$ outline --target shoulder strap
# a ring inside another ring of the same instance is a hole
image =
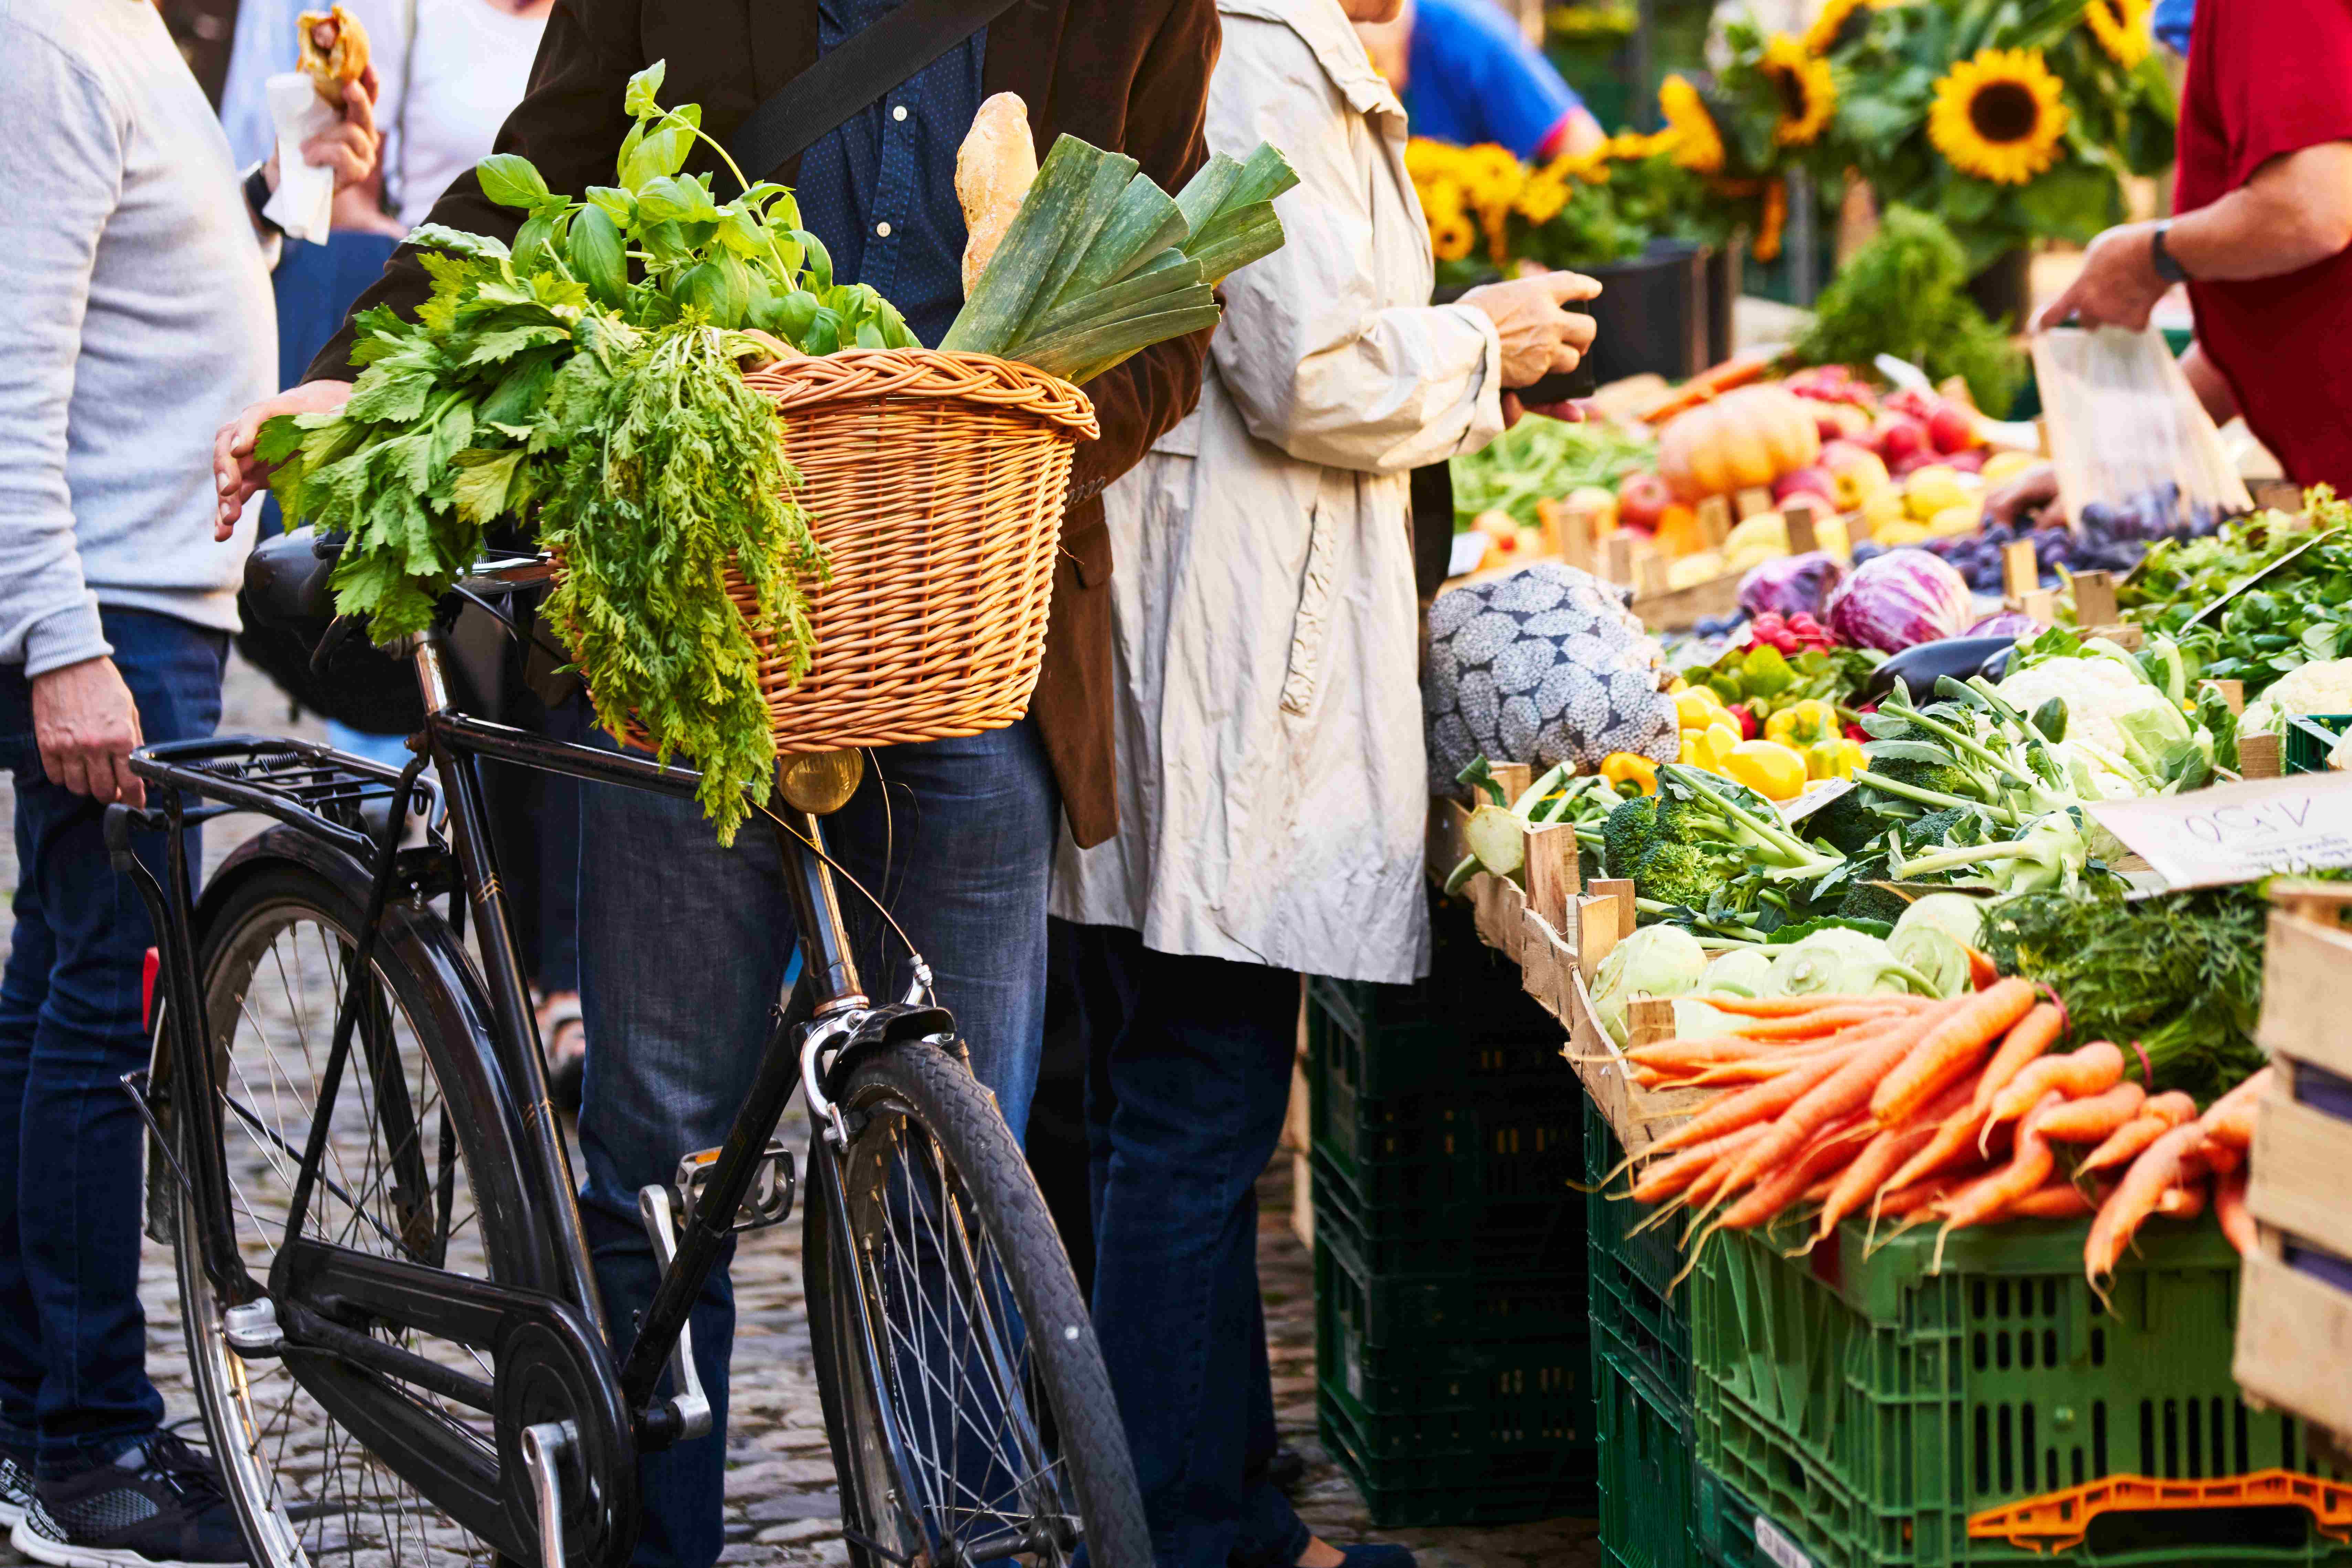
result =
[[[754,180],[767,176],[1010,8],[1015,0],[901,0],[895,9],[844,41],[760,104],[735,131],[728,149],[737,163]]]

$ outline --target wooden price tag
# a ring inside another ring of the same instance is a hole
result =
[[[1789,553],[1794,555],[1809,553],[1820,549],[1816,530],[1821,511],[1811,500],[1801,496],[1790,499],[1781,509],[1787,530]]]
[[[2104,571],[2077,573],[2073,576],[2077,626],[2085,628],[2103,628],[2119,624],[2120,615],[2113,574]]]
[[[2219,694],[2231,712],[2234,714],[2242,714],[2244,707],[2244,695],[2243,681],[2229,678],[2228,679],[2205,679],[2199,682],[2200,688],[2210,688]]]
[[[1734,499],[1734,509],[1739,520],[1744,521],[1750,517],[1775,510],[1770,489],[1758,487],[1738,490]]]
[[[1633,584],[1637,597],[1647,598],[1665,594],[1670,590],[1666,560],[1654,549],[1644,546],[1637,551],[1634,560]]]
[[[1577,837],[1572,824],[1549,823],[1529,827],[1525,834],[1525,876],[1528,907],[1556,933],[1567,933],[1570,923],[1569,916],[1580,893]]]
[[[2005,595],[2011,600],[2018,600],[2039,586],[2039,566],[2034,546],[2031,540],[2019,540],[2002,548],[2001,556]]]
[[[1702,535],[1709,548],[1719,548],[1727,537],[1733,522],[1730,501],[1723,496],[1710,496],[1698,501],[1696,511]]]
[[[2138,856],[2173,889],[2242,883],[2278,872],[2352,866],[2352,774],[2328,772],[2227,784],[2183,795],[2091,804],[2090,814]]]
[[[1601,574],[1607,581],[1622,585],[1631,585],[1634,581],[1634,559],[1637,541],[1631,532],[1621,530],[1607,536],[1604,542],[1603,570]]]
[[[1507,805],[1514,805],[1531,784],[1533,776],[1531,763],[1510,762],[1492,764],[1491,771]]]

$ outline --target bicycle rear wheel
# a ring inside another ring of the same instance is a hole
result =
[[[489,1130],[497,1120],[445,1090],[457,1077],[438,1021],[461,1015],[437,975],[418,973],[380,942],[372,963],[373,984],[339,1092],[305,1234],[381,1256],[493,1280],[521,1276],[524,1241],[501,1222],[520,1210],[511,1154]],[[262,868],[236,886],[199,938],[199,975],[219,1089],[216,1116],[200,1115],[180,1096],[171,1110],[184,1164],[205,1136],[221,1140],[236,1241],[249,1272],[265,1279],[286,1227],[297,1170],[309,1137],[362,908],[327,877],[290,862]],[[292,1568],[327,1559],[437,1568],[491,1562],[496,1553],[362,1447],[305,1391],[287,1357],[241,1357],[226,1340],[226,1302],[205,1272],[193,1200],[182,1190],[174,1229],[184,1331],[201,1414],[258,1568]],[[436,1414],[457,1443],[495,1468],[497,1450],[490,1415],[402,1383],[397,1388]],[[370,1323],[348,1324],[486,1382],[494,1376],[488,1353]]]
[[[810,1328],[856,1568],[884,1568],[913,1561],[984,1561],[1019,1553],[1039,1568],[1061,1568],[1084,1542],[1094,1568],[1149,1568],[1150,1541],[1117,1406],[1083,1299],[1043,1198],[992,1100],[965,1068],[929,1045],[900,1045],[877,1052],[854,1067],[839,1101],[853,1132],[838,1163],[822,1140],[812,1154],[803,1259]],[[845,1237],[832,1214],[836,1201],[846,1216]]]

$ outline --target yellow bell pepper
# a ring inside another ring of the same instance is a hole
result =
[[[1840,735],[1833,738],[1822,739],[1806,747],[1803,752],[1808,777],[1815,781],[1847,778],[1865,763],[1860,745],[1850,738]]]
[[[1725,706],[1711,689],[1698,685],[1675,694],[1678,730],[1685,731],[1703,730],[1717,722],[1735,723]]]
[[[1801,700],[1771,715],[1765,725],[1764,737],[1800,749],[1843,733],[1835,708],[1827,702],[1818,699]]]
[[[1701,728],[1690,727],[1682,731],[1682,746],[1678,761],[1683,764],[1717,773],[1727,773],[1725,763],[1738,748],[1745,743],[1737,726],[1727,717]]]
[[[1793,749],[1772,740],[1741,741],[1731,748],[1717,770],[1748,787],[1767,799],[1776,802],[1791,800],[1803,792],[1806,781],[1806,761]]]
[[[1601,775],[1612,784],[1622,787],[1629,784],[1635,784],[1643,795],[1654,795],[1656,791],[1656,763],[1647,756],[1629,752],[1616,752],[1605,757],[1600,768]]]

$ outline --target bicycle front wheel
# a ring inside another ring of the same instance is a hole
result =
[[[305,1234],[386,1258],[491,1280],[522,1276],[525,1241],[508,1222],[520,1202],[510,1153],[485,1130],[495,1121],[445,1087],[463,1080],[436,1024],[455,1013],[436,976],[419,973],[378,943],[369,988],[331,1121]],[[362,910],[331,881],[302,865],[268,865],[236,886],[199,938],[199,975],[215,1069],[217,1099],[208,1116],[176,1091],[172,1112],[184,1159],[194,1157],[195,1139],[218,1138],[230,1187],[231,1230],[248,1270],[264,1279],[285,1233]],[[490,1563],[497,1553],[364,1447],[307,1392],[289,1359],[241,1356],[227,1340],[226,1303],[205,1274],[194,1202],[182,1192],[174,1234],[186,1350],[205,1426],[258,1568],[304,1568],[327,1561],[442,1568]],[[452,1448],[495,1468],[498,1454],[489,1415],[388,1380],[386,1394],[411,1397],[445,1432]],[[366,1331],[485,1382],[495,1376],[486,1353],[374,1323]]]
[[[1043,1197],[992,1100],[966,1069],[933,1046],[908,1044],[880,1050],[853,1068],[840,1101],[852,1138],[838,1162],[821,1141],[812,1155],[813,1190],[806,1200],[804,1264],[810,1325],[853,1561],[857,1568],[1021,1557],[1043,1568],[1069,1563],[1082,1541],[1095,1568],[1149,1568],[1151,1543],[1115,1399],[1082,1296]]]

